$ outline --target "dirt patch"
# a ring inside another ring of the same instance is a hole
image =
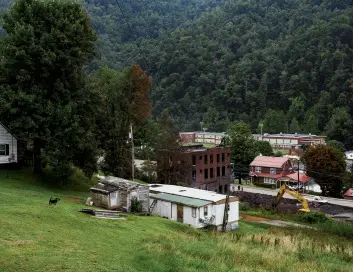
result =
[[[263,194],[253,193],[242,191],[236,191],[231,195],[237,196],[240,200],[240,201],[249,203],[251,207],[260,208],[268,210],[272,210],[272,205],[275,200],[275,196],[267,195]],[[314,211],[321,211],[327,214],[332,215],[344,213],[352,213],[353,209],[349,207],[345,207],[328,203],[319,203],[315,204],[315,203],[309,201],[308,203],[311,210]],[[282,198],[279,204],[276,208],[277,212],[281,213],[296,214],[301,207],[301,204],[295,199]]]
[[[29,245],[27,244],[33,243],[33,241],[19,240],[15,241],[9,242],[6,243],[10,246],[20,246]]]
[[[76,202],[84,202],[84,200],[80,198],[66,197],[63,199],[66,200]]]
[[[241,214],[240,219],[244,221],[251,222],[269,221],[272,221],[272,219],[264,218],[265,217],[252,216],[245,214]]]

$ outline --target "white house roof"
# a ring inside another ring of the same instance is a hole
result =
[[[215,193],[215,192],[192,188],[173,185],[161,184],[150,184],[149,186],[150,191],[176,195],[181,196],[192,198],[199,199],[207,201],[216,202],[222,200],[226,198],[226,195]]]

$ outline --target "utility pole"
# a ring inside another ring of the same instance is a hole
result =
[[[299,169],[300,165],[299,167],[300,163],[299,165],[300,161],[298,158],[298,178],[297,189],[299,193],[299,177],[300,179],[299,175],[299,171],[300,167]]]
[[[131,150],[132,154],[131,154],[132,156],[132,181],[134,181],[134,145],[133,136],[133,132],[132,125],[130,125],[130,135],[132,147],[132,152]]]
[[[263,141],[262,130],[264,125],[262,124],[264,123],[260,123],[259,125],[261,130],[261,141]]]

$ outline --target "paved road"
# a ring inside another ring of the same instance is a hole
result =
[[[243,185],[243,190],[247,192],[257,193],[271,195],[276,196],[278,191],[278,188],[277,190],[273,189],[266,189],[255,187],[254,187]],[[353,200],[339,199],[335,198],[323,197],[321,197],[329,202],[327,203],[353,208]],[[302,195],[306,197],[306,198],[310,200],[310,199],[314,197],[315,196],[304,194]],[[287,194],[286,194],[282,197],[293,199],[293,197]]]

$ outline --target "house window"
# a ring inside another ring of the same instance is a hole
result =
[[[206,205],[204,208],[204,216],[205,218],[208,214],[208,208]]]
[[[209,156],[205,155],[204,156],[204,164],[207,164],[208,162],[207,157]]]
[[[220,154],[217,154],[217,162],[220,162]]]
[[[261,167],[255,167],[255,172],[260,173],[261,173]]]
[[[222,153],[222,162],[224,162],[225,158],[225,153]]]
[[[195,218],[196,218],[196,208],[192,208],[192,217]]]
[[[225,176],[225,166],[222,166],[222,176]]]
[[[213,163],[213,155],[211,153],[210,158],[210,163]]]
[[[264,184],[276,184],[276,180],[271,178],[264,178]]]
[[[214,171],[213,170],[215,169],[211,168],[210,169],[210,178],[213,178],[214,176]]]
[[[208,179],[208,169],[205,169],[204,172],[204,178],[207,179]]]
[[[217,167],[217,177],[221,176],[220,175],[220,167]]]
[[[276,168],[270,168],[270,174],[276,174]]]
[[[9,154],[9,145],[7,144],[0,144],[0,156],[10,155]]]

